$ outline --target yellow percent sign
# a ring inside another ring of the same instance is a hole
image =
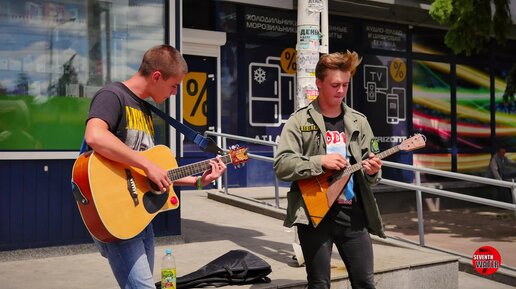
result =
[[[390,66],[389,71],[391,76],[396,82],[400,82],[404,80],[405,79],[407,70],[405,62],[402,59],[398,58],[394,58],[391,63]]]
[[[295,49],[291,48],[287,48],[282,51],[281,56],[281,66],[283,70],[284,71],[288,74],[295,74],[296,72],[296,61],[297,53]]]
[[[182,89],[184,102],[183,103],[183,118],[189,123],[196,126],[203,126],[207,125],[207,99],[208,95],[207,88],[207,73],[203,72],[189,72],[183,80],[183,84]]]

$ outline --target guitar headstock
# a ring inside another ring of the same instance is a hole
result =
[[[241,147],[238,145],[233,145],[235,146],[231,146],[231,148],[228,153],[231,159],[231,163],[237,167],[239,167],[245,164],[248,160],[249,159],[248,154],[248,149],[243,147]]]
[[[426,138],[424,135],[420,134],[415,134],[415,135],[405,140],[398,146],[400,150],[405,151],[410,151],[418,149],[424,147],[426,144]]]

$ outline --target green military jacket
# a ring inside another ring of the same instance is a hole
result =
[[[287,195],[288,202],[287,213],[284,225],[290,227],[296,224],[310,224],[310,219],[298,186],[297,181],[322,174],[324,170],[321,164],[321,157],[326,154],[326,144],[325,139],[326,131],[324,119],[317,101],[313,101],[309,105],[298,110],[287,121],[282,131],[278,148],[274,163],[275,176],[284,181],[292,182],[290,190]],[[374,136],[366,117],[362,114],[343,103],[345,134],[348,141],[348,150],[357,161],[366,159],[371,151],[371,147]],[[385,238],[382,222],[376,201],[370,188],[381,180],[381,171],[375,175],[370,176],[361,171],[356,171],[354,177],[359,186],[364,208],[367,218],[366,222],[369,232],[379,236]]]

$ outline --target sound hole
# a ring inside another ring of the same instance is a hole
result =
[[[149,214],[152,214],[158,212],[164,205],[167,201],[169,196],[169,192],[167,191],[166,193],[160,194],[156,194],[150,191],[146,193],[145,193],[143,197],[143,201],[144,207]]]

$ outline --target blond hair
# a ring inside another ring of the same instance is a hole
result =
[[[358,66],[362,60],[356,52],[351,52],[348,50],[345,52],[337,52],[329,54],[325,54],[320,57],[315,70],[315,75],[317,79],[324,80],[327,70],[338,70],[346,72],[347,71],[351,72],[352,77],[354,75]]]

